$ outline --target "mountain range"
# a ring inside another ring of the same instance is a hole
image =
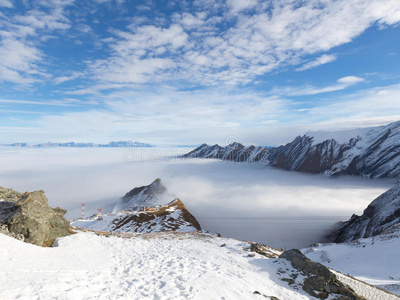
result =
[[[225,147],[217,145],[210,146],[205,143],[182,157],[188,158],[209,158],[251,163],[259,162],[283,169],[317,174],[318,173],[330,175],[354,175],[372,178],[396,178],[400,176],[400,121],[388,125],[354,131],[347,131],[330,133],[318,132],[310,132],[296,138],[291,142],[278,147],[267,147],[245,146],[239,143],[233,143]]]
[[[107,144],[85,143],[68,142],[66,143],[58,143],[50,142],[37,144],[21,143],[16,143],[5,145],[8,146],[16,147],[39,148],[63,147],[120,147],[154,147],[156,146],[150,144],[138,142],[136,140],[135,142],[131,141],[112,141]]]

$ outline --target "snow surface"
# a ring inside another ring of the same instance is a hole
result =
[[[258,254],[253,257],[248,257],[248,252],[243,250],[249,244],[232,239],[218,238],[206,235],[164,233],[142,235],[129,239],[99,236],[92,233],[80,233],[58,240],[58,247],[50,248],[43,248],[22,242],[0,234],[0,276],[1,280],[0,299],[158,299],[265,299],[260,295],[252,294],[257,291],[268,296],[275,296],[282,300],[311,299],[304,292],[291,290],[286,282],[280,281],[276,274],[278,266],[275,259],[268,259]]]
[[[329,267],[345,274],[349,274],[360,280],[376,286],[384,288],[395,294],[400,295],[400,258],[399,254],[400,244],[400,230],[396,233],[383,234],[374,238],[359,239],[352,242],[336,244],[321,244],[308,248],[302,250],[303,253],[312,260],[319,262]]]

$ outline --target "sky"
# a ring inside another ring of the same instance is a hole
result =
[[[0,0],[0,143],[27,142],[33,143],[74,141],[103,143],[118,140],[134,140],[160,145],[214,143],[225,144],[229,136],[242,143],[273,146],[285,143],[309,130],[338,130],[383,125],[400,120],[400,26],[400,2],[396,0],[233,0],[221,1],[199,0],[144,1],[116,0]]]

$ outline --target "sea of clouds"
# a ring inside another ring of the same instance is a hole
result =
[[[353,213],[360,214],[372,200],[395,184],[394,180],[373,180],[351,177],[332,178],[321,175],[313,175],[276,169],[260,164],[249,164],[203,159],[182,159],[177,156],[190,151],[190,148],[52,148],[51,149],[0,147],[0,186],[12,188],[22,192],[43,189],[52,207],[60,206],[68,210],[66,217],[71,220],[80,216],[81,203],[85,203],[87,216],[96,213],[98,207],[103,207],[104,211],[111,211],[117,200],[134,187],[150,184],[155,178],[161,178],[168,191],[183,201],[205,230],[240,239],[265,243],[280,248],[304,247],[312,243],[324,241],[324,235],[336,222],[348,219]]]

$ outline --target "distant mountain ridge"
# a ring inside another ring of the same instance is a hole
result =
[[[210,158],[227,160],[239,162],[260,162],[283,169],[317,174],[321,173],[329,175],[357,175],[372,178],[398,178],[400,174],[400,121],[388,125],[357,131],[358,135],[351,138],[346,142],[329,139],[323,140],[320,133],[317,139],[324,141],[315,143],[316,138],[310,133],[297,137],[291,142],[282,146],[269,148],[252,146],[246,147],[238,142],[224,147],[217,145],[210,146],[205,144],[182,156],[190,158]]]
[[[63,147],[155,147],[155,146],[147,143],[128,141],[112,141],[107,144],[87,143],[68,142],[64,143],[56,143],[50,142],[38,144],[20,143],[16,143],[5,145],[8,146],[16,147],[39,148]]]

